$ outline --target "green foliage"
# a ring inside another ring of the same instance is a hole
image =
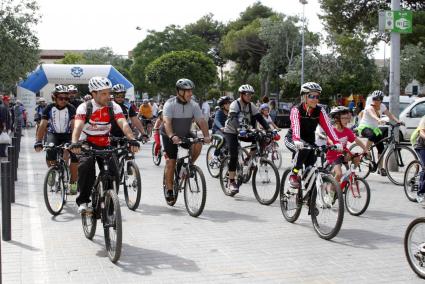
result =
[[[255,2],[252,6],[247,7],[245,11],[241,13],[240,12],[240,17],[235,21],[231,22],[228,26],[228,30],[240,30],[244,28],[246,26],[250,24],[257,19],[266,18],[267,18],[275,14],[272,9],[266,6],[265,6],[258,1],[259,2]]]
[[[419,43],[418,45],[406,45],[402,52],[400,56],[400,65],[401,63],[400,70],[400,86],[403,90],[407,85],[409,83],[414,79],[418,80],[421,84],[425,84],[425,49],[423,44]]]
[[[56,63],[61,64],[84,64],[84,58],[82,54],[78,53],[67,52],[69,53],[65,53],[64,58],[56,62]]]
[[[211,12],[198,20],[194,23],[184,26],[187,33],[197,36],[203,39],[209,46],[214,47],[218,46],[222,37],[224,33],[224,24],[214,19],[214,16]]]
[[[216,88],[212,88],[208,90],[207,95],[207,99],[209,100],[213,99],[217,99],[222,96],[222,94],[220,90]]]
[[[17,1],[11,0],[3,0],[0,4],[0,90],[12,90],[17,82],[35,68],[38,64],[39,54],[38,48],[39,44],[33,28],[38,24],[40,17],[38,14],[39,8],[35,1],[27,0],[21,0]]]
[[[145,72],[147,80],[154,89],[170,95],[175,92],[175,82],[180,78],[190,78],[195,84],[196,88],[195,93],[202,97],[210,86],[215,82],[216,76],[216,67],[211,59],[202,53],[197,51],[172,51],[161,56],[153,61],[146,67]]]

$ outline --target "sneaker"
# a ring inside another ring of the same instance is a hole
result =
[[[417,202],[420,203],[424,202],[425,198],[425,194],[418,193],[416,199]]]
[[[77,183],[70,183],[69,188],[70,189],[69,192],[70,195],[74,195],[77,194]]]
[[[381,176],[387,176],[387,173],[385,169],[383,168],[381,168],[379,172]]]
[[[47,182],[50,187],[54,186],[55,185],[56,173],[55,171],[52,171],[49,176],[48,179],[48,181]]]
[[[211,160],[209,165],[212,166],[218,165],[219,164],[219,160],[217,156],[213,156],[213,158]]]
[[[79,205],[78,209],[78,213],[81,214],[86,213],[88,210],[88,203],[83,203]]]
[[[167,190],[165,193],[165,197],[167,202],[170,202],[174,200],[174,194],[173,190]]]
[[[295,175],[294,173],[290,175],[289,180],[290,186],[294,188],[299,188],[300,186],[300,178],[296,173]]]
[[[234,196],[236,194],[239,193],[239,188],[238,184],[234,181],[232,182],[230,182],[229,185],[229,189]]]

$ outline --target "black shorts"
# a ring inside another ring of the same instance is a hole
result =
[[[47,133],[46,144],[48,144],[52,143],[56,146],[58,146],[65,143],[71,143],[71,134],[63,133]],[[57,153],[56,149],[50,149],[50,148],[46,150],[46,160],[49,161],[55,161],[57,158]],[[76,155],[70,152],[71,160],[72,163],[78,163],[78,159]]]
[[[177,159],[178,147],[179,145],[175,144],[173,144],[173,143],[169,137],[167,135],[161,134],[162,138],[163,148],[169,159],[175,160]],[[181,143],[180,146],[186,149],[189,149],[189,145],[185,143]],[[189,138],[195,138],[195,135],[191,134],[190,134],[185,137]]]
[[[345,162],[345,158],[344,155],[339,155],[337,159],[332,162],[332,165],[349,165]]]

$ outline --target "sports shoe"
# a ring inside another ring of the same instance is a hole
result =
[[[77,183],[70,183],[69,188],[70,189],[69,192],[70,195],[74,195],[77,194]]]
[[[387,176],[387,171],[383,168],[381,168],[379,172],[381,176]]]
[[[418,193],[416,199],[417,202],[420,203],[424,202],[425,198],[425,195],[420,193]]]
[[[296,173],[295,175],[294,173],[290,175],[289,180],[290,186],[294,188],[299,188],[300,186],[300,178]]]
[[[234,181],[232,182],[230,182],[229,185],[229,189],[234,196],[236,194],[239,193],[239,188],[238,184]]]
[[[170,202],[174,200],[174,194],[173,190],[167,190],[165,193],[165,197],[167,202]]]
[[[81,214],[86,213],[88,211],[89,207],[88,208],[88,203],[83,203],[79,205],[78,209],[78,213]]]
[[[47,182],[50,187],[54,186],[55,184],[56,175],[56,171],[52,171],[49,175],[48,177],[48,181]]]

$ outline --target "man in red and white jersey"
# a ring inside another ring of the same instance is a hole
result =
[[[137,152],[140,146],[134,137],[132,131],[123,114],[121,107],[114,102],[110,102],[109,98],[112,85],[109,79],[102,77],[94,77],[89,80],[89,90],[93,99],[83,103],[77,108],[72,136],[72,143],[70,147],[71,151],[79,155],[81,151],[81,144],[84,140],[94,148],[99,149],[103,149],[109,146],[109,136],[111,129],[111,123],[114,119],[119,127],[120,127],[126,137],[130,139],[130,151]],[[95,181],[95,159],[91,156],[82,156],[80,160],[78,171],[78,187],[81,194],[77,197],[76,202],[79,207],[77,212],[82,213],[87,211],[90,200],[91,190]],[[117,166],[112,165],[111,170]]]

